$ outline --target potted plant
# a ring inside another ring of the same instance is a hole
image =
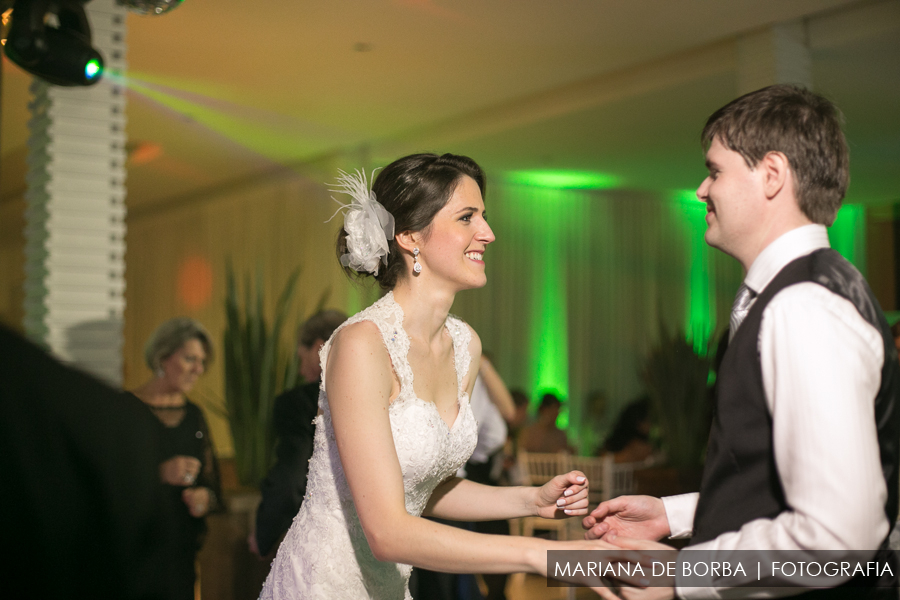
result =
[[[677,330],[670,335],[662,326],[659,341],[650,351],[641,366],[641,375],[657,417],[660,438],[668,469],[656,469],[654,473],[644,473],[644,493],[659,492],[652,495],[698,491],[712,417],[710,383],[715,344],[712,340],[705,346],[711,350],[701,354],[682,331]]]
[[[245,486],[256,487],[274,462],[274,437],[272,433],[272,409],[275,396],[283,390],[294,386],[297,378],[295,351],[292,344],[285,342],[282,336],[289,305],[300,272],[297,268],[289,277],[277,300],[270,327],[265,315],[265,305],[261,274],[258,270],[254,286],[249,275],[244,278],[243,303],[240,299],[233,269],[230,263],[226,266],[226,325],[224,335],[225,406],[233,440],[238,481]]]

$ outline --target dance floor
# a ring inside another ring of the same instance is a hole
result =
[[[567,588],[555,587],[548,587],[546,579],[535,575],[524,575],[526,576],[511,577],[506,589],[508,600],[565,600],[572,597],[567,595],[569,591]],[[575,599],[580,600],[586,600],[600,598],[592,591],[585,588],[575,588]]]

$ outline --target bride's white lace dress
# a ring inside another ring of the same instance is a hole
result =
[[[318,403],[323,413],[315,419],[314,452],[309,466],[307,492],[300,511],[280,547],[262,591],[260,599],[360,599],[397,600],[411,598],[408,588],[410,565],[376,561],[364,535],[343,470],[334,436],[329,406],[323,383]],[[434,404],[417,398],[413,389],[413,373],[407,358],[410,342],[403,328],[403,311],[390,292],[379,301],[346,321],[341,327],[364,320],[373,322],[379,329],[400,383],[400,392],[389,408],[392,433],[403,476],[406,510],[411,515],[420,516],[437,484],[453,474],[469,458],[476,444],[477,429],[462,382],[469,368],[471,331],[464,322],[450,315],[445,324],[453,343],[458,388],[459,414],[450,428],[441,417]],[[322,349],[323,382],[325,378],[324,366],[331,343],[330,339]]]

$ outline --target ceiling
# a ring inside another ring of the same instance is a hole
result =
[[[582,170],[609,175],[620,187],[664,192],[695,187],[704,173],[697,135],[708,114],[738,94],[735,38],[776,23],[801,18],[807,20],[814,87],[835,100],[844,112],[852,153],[850,201],[877,205],[900,201],[900,5],[898,0],[503,0],[371,0],[288,1],[187,0],[176,10],[158,17],[127,17],[128,131],[132,152],[128,175],[128,202],[131,210],[178,201],[243,180],[335,156],[372,167],[415,150],[471,154],[494,176],[513,171],[540,169]],[[24,187],[29,76],[3,58],[0,200],[20,195]]]

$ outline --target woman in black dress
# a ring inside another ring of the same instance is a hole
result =
[[[145,349],[145,360],[155,376],[133,392],[148,406],[160,423],[160,478],[162,483],[165,521],[163,536],[166,548],[166,597],[172,599],[194,599],[195,561],[206,529],[205,516],[217,508],[220,495],[218,469],[206,422],[199,407],[188,400],[186,395],[203,373],[212,353],[211,339],[203,326],[191,318],[179,317],[163,323],[150,338]]]

